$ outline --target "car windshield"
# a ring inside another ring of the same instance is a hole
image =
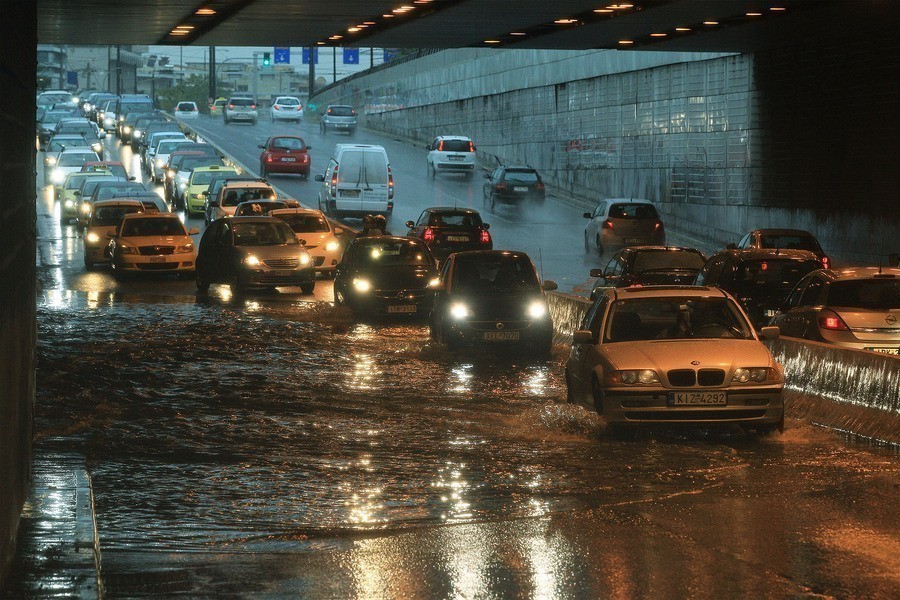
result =
[[[238,206],[234,216],[260,216],[267,215],[273,210],[277,210],[287,208],[286,204],[279,202],[251,202],[249,203],[244,203]]]
[[[291,229],[281,222],[269,221],[256,221],[244,223],[233,223],[234,241],[234,246],[253,246],[294,245],[299,243]]]
[[[63,147],[73,148],[78,147],[88,147],[90,144],[86,139],[78,137],[80,138],[70,138],[59,140],[52,140],[48,145],[47,152],[59,152],[63,150]]]
[[[752,339],[752,329],[732,301],[726,298],[666,297],[619,300],[612,305],[603,341],[611,342],[687,339],[711,339],[715,338]]]
[[[181,222],[178,218],[140,218],[136,219],[129,219],[122,224],[121,237],[127,237],[156,236],[185,236],[187,234]]]
[[[196,110],[196,106],[191,102],[180,102],[175,110],[184,111],[192,111]]]
[[[82,199],[92,195],[93,193],[100,184],[106,182],[113,182],[118,181],[121,179],[119,178],[92,177],[84,180],[81,189],[81,193]]]
[[[66,167],[80,166],[85,162],[97,160],[97,156],[92,153],[62,153],[57,162],[57,166]]]
[[[326,221],[323,217],[317,215],[289,214],[284,215],[272,215],[286,222],[295,233],[304,233],[329,232],[329,227]]]
[[[209,166],[215,164],[219,164],[219,161],[210,157],[205,155],[199,156],[184,156],[176,163],[174,163],[178,171],[190,171],[198,167],[205,166]]]
[[[455,264],[453,284],[454,290],[465,292],[487,293],[500,292],[517,292],[521,291],[540,292],[540,285],[535,270],[531,262],[527,257],[507,254],[489,254],[458,257]]]
[[[267,187],[257,187],[253,188],[243,188],[226,190],[225,195],[222,201],[222,206],[227,207],[236,206],[241,203],[257,200],[273,200],[276,198],[274,191]]]
[[[191,185],[207,185],[212,182],[215,178],[219,178],[226,174],[238,174],[234,171],[230,171],[216,170],[214,171],[201,171],[193,173],[191,179]]]
[[[299,101],[294,98],[279,98],[275,103],[282,106],[295,106],[299,105]]]
[[[612,218],[621,219],[633,219],[637,220],[644,219],[658,219],[658,214],[654,206],[649,204],[629,203],[624,203],[620,204],[614,204],[610,206],[608,217]]]
[[[105,170],[109,171],[113,174],[120,177],[125,178],[127,177],[127,173],[123,165],[119,164],[108,164],[101,166],[99,165],[92,167],[92,170]]]
[[[124,215],[134,213],[141,212],[142,208],[135,206],[110,206],[97,208],[93,211],[90,222],[90,226],[117,226],[122,220]]]
[[[650,271],[663,271],[684,269],[688,270],[699,271],[705,263],[703,256],[696,252],[663,250],[657,251],[644,251],[636,253],[634,260],[633,272],[638,274]]]
[[[92,177],[97,177],[97,174],[87,173],[75,173],[68,176],[66,180],[65,189],[80,189],[85,179]]]
[[[505,180],[509,181],[525,183],[535,183],[539,181],[537,173],[532,170],[507,170],[505,174]]]
[[[794,249],[811,251],[815,253],[821,252],[820,246],[812,236],[775,234],[764,234],[760,236],[760,248]]]
[[[472,143],[468,140],[464,140],[444,139],[439,144],[439,151],[454,152],[473,152]]]
[[[165,141],[161,141],[157,148],[157,154],[171,154],[177,147],[191,142],[185,139],[177,139],[179,140]]]
[[[109,199],[118,194],[124,194],[133,191],[144,191],[145,189],[143,184],[138,182],[121,182],[123,183],[111,185],[107,184],[98,187],[93,195],[95,196],[95,201],[98,200]]]
[[[302,139],[296,138],[285,137],[283,138],[274,138],[271,144],[271,149],[282,150],[300,150],[305,149],[305,144]]]
[[[480,216],[476,214],[464,213],[432,213],[429,218],[428,222],[428,226],[433,227],[469,228],[476,227],[480,227],[482,223]]]
[[[434,264],[421,244],[411,241],[377,241],[361,245],[358,252],[358,267],[383,267],[403,265],[423,265]]]
[[[328,109],[328,114],[332,116],[354,116],[354,110],[349,106],[333,106]]]
[[[826,303],[830,306],[879,310],[891,310],[900,309],[900,279],[872,279],[841,281],[833,282],[829,287]]]

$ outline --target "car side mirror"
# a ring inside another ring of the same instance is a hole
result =
[[[558,286],[556,282],[552,280],[545,280],[542,285],[542,289],[545,291],[554,291],[558,289]]]
[[[584,212],[583,215],[584,218],[588,219],[592,218],[592,213],[588,212]]]
[[[487,223],[483,223],[482,226],[482,228],[486,231],[490,229],[490,224]]]
[[[726,247],[726,249],[737,249],[737,244],[733,243],[728,243]]]
[[[593,277],[603,277],[603,270],[598,268],[595,268],[590,270],[590,276]]]
[[[196,235],[200,233],[199,228],[193,227],[195,228],[192,228],[188,231],[189,235]]]
[[[320,182],[324,182],[324,175],[320,174],[314,176],[314,180]]]
[[[132,176],[130,177],[129,178],[130,181],[135,181],[136,179],[136,177],[134,176]]]
[[[345,231],[344,229],[337,227],[335,227],[333,231],[334,235],[336,236],[340,236],[344,235]]]
[[[262,149],[266,149],[266,146],[261,144],[257,146],[259,147],[257,148]]]
[[[761,328],[758,333],[760,339],[764,340],[773,341],[779,339],[780,335],[780,328],[777,326],[767,326]]]
[[[306,148],[306,150],[311,150],[313,147],[311,145],[307,145]]]
[[[202,190],[202,195],[206,197],[210,196],[209,195],[209,190],[204,190],[203,192]]]
[[[81,196],[81,192],[77,190],[74,193],[75,196]]]
[[[410,220],[409,220],[405,222],[406,227],[411,228],[413,228],[415,225],[414,221]]]
[[[577,330],[573,332],[573,344],[594,344],[595,342],[594,337],[592,332],[588,330]]]

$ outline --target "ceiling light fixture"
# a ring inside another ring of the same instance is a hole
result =
[[[784,7],[770,7],[769,10],[772,11],[786,11],[786,8]]]
[[[554,21],[555,24],[573,24],[578,22],[577,19],[569,18],[562,18]]]
[[[360,31],[360,28],[356,27],[351,27],[347,29],[348,32],[353,33]]]
[[[342,39],[343,36],[341,35],[333,35],[328,38],[328,39],[333,40],[337,40]]]
[[[210,16],[216,14],[216,10],[209,8],[201,8],[196,11],[195,14],[201,16]]]
[[[190,32],[187,30],[182,30],[176,29],[172,31],[171,30],[170,34],[175,36],[188,35]]]
[[[385,18],[393,18],[397,15],[391,14],[383,14],[382,17]]]
[[[714,26],[720,24],[716,21],[704,21],[703,24],[709,26]]]
[[[501,42],[498,40],[484,40],[484,43],[489,44],[498,44]]]
[[[175,29],[182,30],[190,30],[194,29],[194,26],[190,25],[180,25],[175,27]]]
[[[630,45],[634,43],[632,40],[619,40],[618,44],[619,43],[621,45]]]
[[[367,21],[363,23],[364,25],[368,26],[372,25],[376,25],[376,22],[371,21]]]
[[[675,28],[675,31],[682,32],[686,32],[691,31],[691,29],[686,27],[679,27]]]
[[[746,16],[751,17],[755,17],[762,16],[762,13],[758,12],[748,12],[747,11]]]
[[[593,12],[596,13],[606,13],[606,14],[614,12],[613,9],[609,8],[604,8],[602,9],[594,9]]]
[[[668,35],[665,33],[651,33],[650,36],[653,37],[665,37]]]
[[[528,35],[524,32],[512,32],[508,35],[517,36],[525,36]]]

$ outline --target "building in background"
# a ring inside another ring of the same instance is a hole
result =
[[[66,68],[71,79],[74,72],[77,83],[72,89],[79,90],[107,90],[114,93],[137,93],[137,71],[144,63],[144,55],[147,50],[147,46],[124,45],[120,46],[85,46],[67,45]]]
[[[38,90],[51,89],[70,89],[67,85],[66,62],[66,51],[65,46],[52,45],[46,44],[38,44],[37,49],[37,86]]]

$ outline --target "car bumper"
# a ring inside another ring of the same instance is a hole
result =
[[[474,171],[475,167],[474,163],[454,162],[444,162],[440,163],[436,163],[435,167],[438,171],[455,172],[470,172]]]
[[[349,305],[355,311],[372,315],[409,317],[416,318],[423,318],[428,316],[433,308],[434,296],[433,292],[425,292],[424,295],[412,298],[406,297],[398,297],[395,292],[374,290],[364,294],[350,291]]]
[[[188,196],[186,203],[186,208],[191,212],[196,213],[200,213],[205,212],[205,198],[198,199]]]
[[[229,121],[254,121],[258,118],[256,113],[230,113],[225,116]]]
[[[87,260],[96,263],[110,263],[110,258],[107,253],[107,246],[105,243],[91,244],[85,243],[84,248],[84,254]]]
[[[620,247],[646,245],[655,245],[662,246],[666,245],[666,238],[665,233],[646,235],[626,235],[620,236],[605,230],[601,231],[601,242],[604,247]]]
[[[115,265],[117,270],[130,273],[145,272],[149,273],[156,272],[193,272],[195,268],[195,256],[192,252],[160,256],[126,255],[120,255],[116,258]]]
[[[303,118],[303,111],[291,112],[277,111],[279,112],[271,112],[272,120],[299,120]]]
[[[331,122],[325,121],[324,123],[326,127],[331,128],[335,130],[347,130],[354,129],[357,127],[357,123],[339,122]]]
[[[526,346],[540,350],[546,350],[552,343],[553,331],[551,321],[547,318],[540,321],[460,321],[446,320],[446,335],[455,342],[472,345],[499,346]]]
[[[264,163],[267,171],[271,173],[282,173],[303,174],[308,175],[310,171],[310,162],[291,162],[271,161]]]
[[[726,405],[706,406],[673,406],[668,403],[669,392],[690,390],[675,390],[659,389],[655,390],[615,389],[604,390],[602,407],[604,419],[609,423],[682,424],[694,424],[703,425],[731,423],[753,425],[778,425],[783,421],[784,411],[782,388],[769,386],[756,389],[713,389],[708,391],[724,391],[728,393]]]
[[[854,332],[840,331],[834,331],[822,330],[820,327],[819,332],[823,342],[844,348],[874,351],[887,354],[900,354],[900,335],[878,335],[865,340],[860,340]]]
[[[304,267],[305,268],[278,270],[280,269],[262,269],[256,270],[240,269],[237,274],[237,280],[239,284],[250,287],[259,286],[296,286],[310,283],[315,281],[316,273],[314,266]]]
[[[545,194],[540,192],[503,193],[494,192],[493,198],[497,202],[511,204],[518,203],[523,201],[536,200],[541,201],[545,199]]]
[[[316,272],[330,272],[334,271],[341,257],[341,249],[330,252],[326,250],[319,250],[315,248],[313,249],[308,249],[314,265]]]

